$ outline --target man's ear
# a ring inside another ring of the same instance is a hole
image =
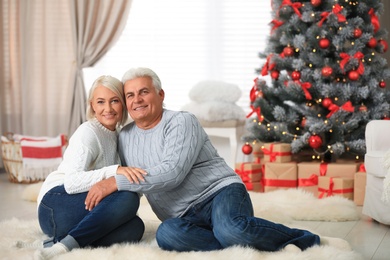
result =
[[[161,97],[162,101],[164,101],[165,95],[165,93],[163,89],[162,88],[159,92],[159,96]]]

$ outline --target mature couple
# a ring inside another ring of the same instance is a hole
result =
[[[295,229],[259,218],[254,217],[250,197],[240,178],[219,155],[196,118],[191,113],[171,111],[163,108],[164,94],[159,77],[149,68],[134,68],[124,74],[122,82],[110,76],[99,77],[94,83],[89,93],[87,115],[88,121],[82,124],[71,137],[62,162],[57,171],[50,174],[44,183],[38,198],[38,215],[41,228],[51,239],[30,244],[19,242],[18,247],[31,246],[38,247],[34,257],[47,260],[76,248],[109,246],[115,243],[140,241],[144,231],[144,222],[136,215],[139,205],[140,194],[145,195],[154,212],[162,222],[157,230],[156,239],[159,246],[165,250],[184,251],[205,251],[222,249],[235,245],[249,246],[263,251],[276,251],[289,246],[303,250],[314,245],[333,243],[331,238],[324,238],[305,230]],[[126,121],[128,113],[134,121],[119,130],[120,126]]]

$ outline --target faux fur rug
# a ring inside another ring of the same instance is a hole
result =
[[[97,260],[116,259],[211,259],[216,260],[221,259],[225,260],[232,259],[295,259],[299,260],[312,259],[332,259],[353,260],[362,259],[361,255],[356,252],[343,250],[329,246],[315,246],[304,251],[284,250],[277,252],[265,252],[243,247],[234,247],[212,252],[191,252],[181,253],[164,251],[158,248],[155,239],[155,232],[160,222],[151,210],[146,200],[142,198],[139,214],[146,224],[145,234],[141,242],[137,244],[127,244],[115,245],[108,248],[84,249],[78,249],[57,258],[64,259],[80,260],[91,259]],[[312,195],[303,191],[290,189],[292,190],[279,190],[268,193],[250,193],[255,211],[255,215],[293,227],[303,228],[296,225],[295,220],[338,221],[357,220],[359,216],[357,209],[352,201],[339,197],[331,197],[319,200]],[[37,220],[23,221],[14,218],[0,223],[1,234],[0,239],[0,259],[33,259],[34,249],[19,249],[14,246],[17,240],[26,241],[32,241],[45,238],[39,227]]]

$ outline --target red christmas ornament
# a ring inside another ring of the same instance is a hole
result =
[[[304,116],[301,121],[301,126],[304,127],[306,126],[306,119]]]
[[[361,37],[362,33],[362,30],[360,28],[356,28],[355,30],[354,28],[354,37],[357,38]]]
[[[317,6],[321,5],[322,1],[320,0],[311,0],[311,4],[315,7],[319,7]]]
[[[324,98],[322,102],[322,106],[326,108],[328,108],[331,104],[332,106],[333,102],[332,99],[328,98]]]
[[[242,148],[242,152],[247,155],[251,154],[253,150],[252,146],[250,144],[246,143],[247,144],[244,144]]]
[[[358,72],[354,70],[350,71],[348,74],[348,78],[353,81],[354,81],[358,80],[360,76]]]
[[[313,135],[309,137],[308,142],[310,147],[314,149],[320,148],[322,145],[322,138],[320,136],[316,135]]]
[[[289,46],[288,46],[284,48],[283,51],[284,55],[288,57],[293,56],[294,52],[294,48]]]
[[[330,66],[326,66],[322,68],[321,72],[324,77],[328,77],[332,75],[333,71],[333,70]]]
[[[381,44],[383,47],[383,52],[386,52],[388,48],[388,44],[384,39],[383,41],[382,39],[378,41],[378,44]]]
[[[379,84],[379,85],[381,88],[385,88],[386,86],[386,82],[382,80]]]
[[[375,48],[377,46],[377,42],[376,38],[372,38],[368,41],[367,46],[371,48]]]
[[[326,38],[321,38],[323,39],[320,39],[319,43],[319,47],[323,49],[325,49],[329,47],[330,45],[330,40]]]
[[[279,71],[275,70],[271,71],[271,77],[276,80],[278,79],[279,75]]]
[[[301,77],[301,73],[298,71],[293,71],[291,74],[292,79],[295,81],[299,80]]]

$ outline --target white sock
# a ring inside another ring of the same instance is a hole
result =
[[[43,248],[43,241],[41,240],[36,240],[32,242],[17,241],[15,246],[18,248],[29,248],[38,249]]]
[[[69,249],[63,244],[59,242],[59,243],[54,244],[52,247],[40,249],[36,251],[34,255],[34,259],[38,260],[46,260],[51,259],[59,255],[69,252]]]
[[[348,242],[345,240],[344,239],[331,237],[321,236],[320,239],[320,244],[323,245],[327,245],[338,248],[344,250],[351,251],[352,249]]]

